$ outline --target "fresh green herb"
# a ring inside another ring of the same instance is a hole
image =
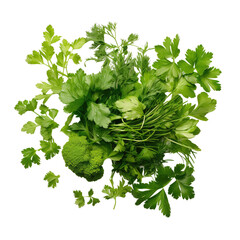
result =
[[[58,182],[59,184],[59,179],[60,175],[56,175],[52,172],[50,171],[45,175],[44,180],[48,181],[48,187],[50,187],[55,188],[57,184]]]
[[[87,204],[94,206],[101,201],[97,198],[93,197],[94,192],[93,189],[90,189],[88,192],[88,196],[83,196],[81,191],[73,191],[75,198],[76,198],[75,203],[80,208],[84,206],[85,204],[85,198],[89,198],[89,202],[88,200]]]
[[[192,199],[195,194],[192,186],[195,154],[201,149],[191,140],[201,132],[198,126],[200,121],[208,121],[206,115],[216,109],[216,100],[210,98],[209,92],[221,90],[221,85],[217,79],[221,71],[211,65],[213,54],[205,50],[201,44],[193,50],[187,49],[184,59],[178,59],[180,52],[179,45],[180,39],[177,34],[174,38],[166,37],[162,45],[157,45],[151,48],[146,44],[142,47],[137,46],[138,35],[131,33],[127,39],[118,39],[116,32],[116,23],[110,23],[106,25],[94,25],[91,30],[86,32],[86,37],[80,37],[70,42],[55,34],[54,28],[50,24],[43,34],[44,40],[40,50],[31,52],[26,59],[27,63],[43,65],[47,68],[45,81],[35,84],[41,92],[30,100],[19,101],[15,108],[21,116],[27,112],[35,116],[22,126],[22,131],[33,135],[39,127],[41,138],[39,147],[32,147],[22,150],[23,157],[21,162],[26,169],[35,164],[40,165],[39,150],[44,154],[45,159],[51,159],[59,153],[61,148],[54,139],[54,131],[60,126],[57,122],[59,109],[68,114],[65,124],[61,128],[61,132],[67,135],[69,139],[64,145],[61,152],[66,165],[72,172],[88,181],[98,181],[104,174],[103,161],[112,161],[112,174],[110,180],[110,185],[103,186],[104,199],[114,199],[114,209],[118,196],[123,198],[130,192],[136,199],[136,206],[141,204],[148,209],[158,208],[165,216],[170,216],[171,211],[168,196],[175,198]],[[74,191],[75,203],[80,207],[85,206],[85,198],[88,198],[87,204],[95,205],[101,201],[93,196],[94,191],[90,188],[88,195],[84,197],[80,190]],[[180,156],[182,163],[177,163],[173,169],[168,165],[167,152]],[[88,74],[86,70],[88,61],[94,61],[101,65],[100,72]],[[58,182],[59,177],[50,172],[43,179],[48,181],[48,186],[54,188]],[[90,48],[95,52],[86,59],[82,59],[80,52],[86,43],[90,43]],[[53,94],[58,97],[63,106],[58,109],[49,107]],[[119,185],[114,188],[113,175],[118,173],[121,178]],[[156,59],[150,59],[147,52],[155,50]],[[68,67],[71,63],[77,66],[76,71],[70,72]],[[133,49],[137,49],[137,53],[133,55]],[[152,180],[148,181],[149,176]]]

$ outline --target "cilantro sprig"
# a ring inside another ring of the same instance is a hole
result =
[[[195,194],[192,184],[194,180],[193,173],[196,154],[201,149],[191,140],[200,133],[199,122],[208,120],[208,114],[216,109],[216,100],[210,97],[211,91],[221,91],[221,86],[218,80],[221,71],[211,65],[213,54],[205,50],[203,46],[199,45],[194,49],[187,49],[184,59],[179,59],[180,53],[180,38],[177,34],[173,39],[166,37],[162,44],[149,47],[147,42],[144,46],[137,46],[138,34],[132,33],[125,39],[118,39],[116,23],[109,23],[105,25],[94,25],[85,35],[70,41],[56,34],[54,29],[50,24],[43,34],[43,41],[39,50],[33,50],[26,58],[26,63],[46,66],[46,79],[36,84],[40,93],[29,100],[19,101],[14,108],[20,115],[27,114],[31,117],[21,128],[22,132],[29,134],[36,134],[40,136],[39,146],[29,147],[22,150],[22,164],[26,169],[39,164],[41,157],[50,160],[61,152],[67,168],[77,176],[83,178],[89,182],[98,181],[104,174],[103,162],[112,161],[112,174],[110,180],[110,185],[104,184],[102,192],[106,200],[113,199],[115,209],[117,197],[126,197],[127,193],[132,194],[136,201],[136,205],[142,205],[147,209],[159,209],[165,216],[169,217],[171,212],[169,196],[175,198],[192,199]],[[82,191],[78,190],[73,191],[76,205],[80,208],[87,204],[94,206],[100,202],[91,187],[87,196],[83,196]],[[44,177],[50,187],[54,188],[58,185],[60,175],[56,175],[50,171]],[[57,129],[68,136],[68,140],[61,149],[54,137]],[[170,167],[165,156],[168,152],[180,156],[182,163],[177,162],[174,168]],[[100,72],[87,74],[88,61],[93,61],[101,65]],[[58,124],[58,111],[64,111],[68,116],[63,127]],[[89,56],[83,60],[80,51],[88,46],[91,50]],[[121,178],[119,185],[115,188],[113,178],[114,174],[119,174]],[[59,104],[51,108],[51,100],[54,95],[59,99]],[[74,72],[69,72],[69,64],[73,64],[77,67]],[[148,55],[149,51],[154,51],[156,56],[153,60]],[[150,176],[152,180],[148,182]]]

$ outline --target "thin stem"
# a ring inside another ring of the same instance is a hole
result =
[[[35,111],[33,111],[34,113],[40,117],[42,116]]]
[[[116,205],[116,196],[114,199],[114,205],[113,209],[115,209]]]

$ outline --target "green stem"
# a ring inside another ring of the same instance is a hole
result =
[[[113,211],[115,209],[116,205],[116,196],[114,199],[114,204]]]

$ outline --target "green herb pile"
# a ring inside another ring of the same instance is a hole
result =
[[[43,152],[47,161],[59,153],[61,148],[53,138],[53,130],[60,127],[55,120],[59,110],[48,106],[51,96],[57,95],[63,106],[59,104],[59,108],[68,114],[65,124],[59,129],[70,138],[62,148],[62,156],[66,165],[74,174],[90,182],[99,180],[104,174],[103,161],[112,161],[112,172],[109,185],[105,185],[102,191],[105,199],[114,199],[115,203],[117,197],[125,197],[127,193],[131,193],[136,200],[136,206],[141,204],[148,209],[159,209],[164,215],[169,216],[171,212],[168,197],[190,199],[194,197],[193,182],[194,163],[195,153],[201,149],[190,140],[200,132],[198,125],[199,120],[208,121],[206,114],[215,110],[216,100],[210,98],[208,94],[211,90],[218,91],[222,88],[216,79],[222,71],[210,65],[213,53],[205,51],[202,45],[197,46],[195,50],[188,49],[183,60],[178,60],[179,52],[179,35],[172,39],[167,36],[162,45],[157,45],[153,48],[149,48],[147,43],[144,47],[138,47],[135,43],[138,39],[138,35],[132,34],[125,40],[116,38],[116,24],[110,23],[106,25],[94,25],[91,30],[86,32],[86,37],[82,37],[70,42],[55,34],[53,28],[50,24],[43,33],[44,39],[41,49],[28,55],[26,61],[30,64],[41,64],[47,67],[47,80],[36,85],[42,92],[31,100],[19,101],[15,107],[20,115],[30,111],[34,113],[36,118],[23,125],[22,131],[32,135],[38,127],[42,138],[39,148],[30,147],[22,150],[23,157],[21,162],[26,169],[35,164],[40,165],[40,158],[37,152]],[[83,207],[85,203],[95,205],[101,201],[93,196],[94,192],[91,188],[85,197],[79,189],[73,192],[78,206]],[[48,186],[55,188],[60,176],[49,171],[44,178],[48,182]],[[95,61],[97,66],[101,65],[101,69],[98,73],[88,74],[84,70],[87,66],[88,61]],[[169,159],[164,156],[169,153],[181,156],[182,162],[170,167]],[[82,60],[79,54],[87,45],[91,48],[89,58]],[[74,73],[68,72],[68,65],[72,62],[78,66],[78,70]],[[119,185],[115,187],[113,182],[114,174],[118,174],[121,178]],[[149,51],[155,51],[156,56],[152,64],[148,55]],[[57,51],[56,43],[60,41],[60,49]],[[187,102],[190,98],[195,100],[195,104]]]

